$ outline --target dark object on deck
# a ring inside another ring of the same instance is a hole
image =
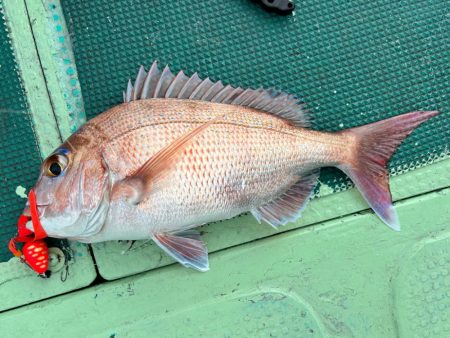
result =
[[[259,0],[258,2],[262,3],[264,8],[268,9],[269,10],[277,12],[281,14],[289,14],[295,9],[295,5],[293,1],[289,0]]]

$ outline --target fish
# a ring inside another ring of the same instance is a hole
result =
[[[274,90],[241,88],[202,78],[196,73],[188,77],[183,70],[174,75],[168,65],[161,70],[156,60],[147,72],[142,65],[133,83],[129,80],[123,95],[124,102],[96,116],[85,124],[43,161],[38,180],[32,189],[40,222],[40,233],[45,232],[47,236],[89,243],[117,240],[136,240],[151,239],[163,250],[182,265],[202,271],[209,270],[208,252],[197,227],[207,223],[231,218],[249,211],[258,222],[277,228],[298,219],[311,197],[318,180],[320,168],[334,166],[349,176],[371,208],[388,227],[400,231],[399,219],[393,206],[389,187],[387,163],[402,141],[420,124],[437,115],[439,111],[414,111],[362,126],[335,132],[324,132],[311,129],[311,115],[300,100],[293,95]],[[26,203],[23,215],[30,215],[30,202]],[[33,221],[28,221],[25,228],[33,230]]]

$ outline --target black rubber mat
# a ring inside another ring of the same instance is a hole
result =
[[[88,117],[91,118],[122,100],[122,92],[129,77],[134,77],[139,64],[149,65],[155,58],[163,64],[170,64],[175,72],[182,69],[191,74],[196,71],[202,76],[238,86],[276,88],[295,94],[307,103],[315,118],[314,129],[337,130],[368,123],[413,110],[441,110],[443,114],[424,125],[406,140],[390,163],[391,172],[402,172],[442,157],[450,143],[450,121],[449,98],[450,67],[448,1],[333,1],[297,1],[297,10],[289,17],[266,12],[251,0],[172,1],[128,0],[93,0],[89,1],[65,0],[63,6],[73,41],[75,55]],[[335,190],[344,189],[349,183],[337,170],[327,169],[322,172],[321,181],[332,185]]]
[[[0,263],[12,257],[7,247],[9,239],[14,236],[17,230],[17,220],[26,202],[15,193],[18,186],[28,189],[34,184],[39,172],[40,158],[39,152],[34,135],[32,124],[17,68],[3,17],[1,15],[0,20],[0,127],[0,248]]]

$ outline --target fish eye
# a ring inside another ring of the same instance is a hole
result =
[[[59,176],[61,174],[62,170],[62,169],[61,165],[57,162],[54,162],[50,164],[49,169],[49,173],[53,175],[54,176]]]
[[[67,166],[68,164],[68,159],[65,155],[59,154],[52,154],[44,163],[44,167],[46,176],[55,177],[60,176],[61,174]]]

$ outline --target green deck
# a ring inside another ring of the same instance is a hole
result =
[[[373,214],[367,213],[343,218],[222,251],[211,255],[211,271],[203,274],[174,265],[136,276],[107,283],[12,311],[0,316],[0,327],[14,327],[10,336],[35,336],[37,326],[45,336],[88,337],[353,337],[450,337],[450,289],[449,209],[443,211],[442,206],[450,204],[450,189],[446,189],[398,203],[397,210],[407,225],[401,233],[394,233],[385,229]],[[17,325],[22,322],[31,325]]]
[[[450,207],[450,105],[450,25],[447,1],[375,2],[358,1],[336,2],[297,1],[296,14],[284,17],[265,12],[251,0],[214,1],[107,1],[47,0],[0,0],[8,29],[0,31],[0,73],[2,77],[0,104],[2,127],[0,154],[0,262],[0,336],[135,337],[215,336],[232,337],[450,337]],[[283,89],[304,99],[314,116],[314,129],[338,130],[375,121],[404,112],[420,109],[439,109],[443,114],[420,127],[405,141],[390,163],[392,193],[402,226],[401,233],[392,232],[377,219],[343,175],[332,169],[323,170],[316,196],[297,223],[288,225],[277,232],[247,215],[201,228],[210,253],[211,271],[202,274],[177,265],[150,242],[138,243],[132,251],[123,253],[126,243],[104,243],[89,247],[75,243],[68,245],[68,265],[48,280],[38,279],[19,261],[9,258],[5,243],[15,232],[15,220],[24,204],[16,187],[30,188],[37,175],[40,160],[86,120],[121,101],[123,87],[141,64],[149,65],[154,59],[190,74],[194,72],[234,85]],[[6,27],[2,16],[0,26]]]

